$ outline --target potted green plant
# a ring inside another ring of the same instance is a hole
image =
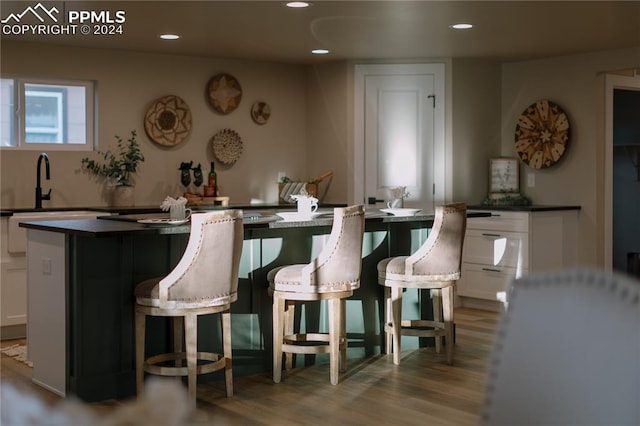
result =
[[[132,197],[133,193],[132,187],[133,187],[132,175],[138,171],[139,164],[143,162],[145,158],[141,151],[140,146],[136,139],[136,130],[132,130],[130,138],[124,141],[120,136],[116,135],[117,147],[116,151],[97,151],[102,157],[102,161],[91,159],[86,157],[81,160],[83,168],[93,174],[106,179],[108,186],[114,187],[114,204],[132,204],[131,200],[126,197]],[[127,194],[122,201],[120,198],[123,192]]]

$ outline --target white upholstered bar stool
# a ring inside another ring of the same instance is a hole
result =
[[[359,205],[342,208],[335,208],[331,233],[325,245],[317,257],[309,263],[285,266],[273,269],[267,274],[270,285],[269,291],[273,296],[273,379],[276,384],[281,381],[283,352],[286,353],[286,369],[292,369],[292,353],[307,354],[330,353],[330,382],[334,385],[338,383],[339,371],[346,369],[346,341],[345,301],[359,287],[362,264],[361,258],[364,229],[364,207]],[[328,301],[328,314],[329,324],[328,333],[294,333],[295,302]]]
[[[165,277],[143,281],[135,288],[136,368],[137,393],[142,391],[144,372],[166,376],[187,376],[189,397],[195,402],[197,375],[224,369],[227,396],[232,397],[233,391],[230,305],[237,300],[238,277],[243,238],[242,210],[227,210],[219,212],[192,214],[191,219],[191,228],[186,250],[175,268]],[[146,315],[172,317],[174,336],[174,352],[144,358]],[[221,322],[223,354],[197,351],[198,330],[197,326],[198,316],[221,312]],[[182,328],[187,351],[182,351]],[[205,360],[210,362],[198,364],[198,360]],[[186,367],[182,364],[186,358]]]
[[[640,281],[622,273],[582,267],[578,268],[534,273],[514,281],[510,289],[508,308],[501,318],[492,352],[486,387],[482,426],[597,425],[640,425]]]
[[[466,228],[466,203],[456,203],[436,207],[433,227],[427,239],[417,251],[410,256],[402,256],[384,259],[377,264],[379,284],[385,286],[385,311],[386,353],[393,352],[393,364],[400,365],[401,335],[427,337],[435,337],[436,345],[436,352],[440,354],[442,335],[446,340],[446,357],[449,364],[453,363],[453,309],[454,283],[460,276],[463,241]],[[402,320],[402,294],[405,287],[431,291],[434,321],[420,319]]]

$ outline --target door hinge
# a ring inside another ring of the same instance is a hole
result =
[[[429,95],[426,97],[432,99],[433,108],[437,107],[436,106],[436,96],[435,94],[433,95]]]
[[[435,182],[432,186],[432,195],[435,195],[436,193],[436,189]]]

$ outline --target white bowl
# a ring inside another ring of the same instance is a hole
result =
[[[406,208],[388,208],[384,209],[380,209],[380,211],[386,213],[401,217],[402,216],[413,216],[417,214],[417,213],[421,211],[421,209]]]

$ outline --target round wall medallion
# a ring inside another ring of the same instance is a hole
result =
[[[243,149],[243,144],[239,134],[230,129],[223,129],[214,135],[211,141],[215,158],[221,163],[227,165],[233,165],[239,158]]]
[[[229,114],[237,108],[242,98],[242,89],[237,79],[229,74],[221,73],[211,78],[207,85],[208,100],[215,111],[221,114]]]
[[[191,112],[187,104],[180,97],[173,95],[168,95],[153,102],[151,106],[146,113],[144,123],[145,130],[149,138],[156,143],[166,146],[174,146],[184,141],[190,133],[192,122]]]
[[[516,150],[522,162],[535,169],[549,168],[558,162],[565,152],[569,143],[570,129],[569,119],[560,107],[554,103],[547,100],[540,100],[530,105],[519,118],[515,133]]]
[[[256,102],[252,105],[251,112],[251,116],[254,122],[261,125],[266,124],[271,114],[270,107],[267,103],[263,102]]]

